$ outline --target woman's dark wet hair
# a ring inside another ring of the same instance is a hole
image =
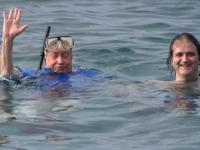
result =
[[[186,39],[191,42],[196,46],[199,60],[200,60],[200,44],[196,37],[193,35],[189,33],[185,32],[182,33],[177,35],[172,39],[172,40],[170,44],[168,56],[167,60],[167,64],[170,69],[171,67],[171,73],[172,71],[171,64],[173,52],[173,46],[175,42],[175,41],[183,39]]]

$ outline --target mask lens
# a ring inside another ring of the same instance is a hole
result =
[[[69,50],[69,48],[73,48],[73,39],[70,37],[66,36],[66,37],[64,36],[62,37],[51,37],[46,40],[46,50],[49,51],[57,51],[60,47],[61,45],[65,50]]]
[[[57,38],[49,38],[48,40],[47,38],[46,44],[46,48],[49,50],[56,50],[57,48],[57,42],[58,42]]]
[[[70,37],[61,37],[62,43],[64,48],[73,48],[73,39]]]

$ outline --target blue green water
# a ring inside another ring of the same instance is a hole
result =
[[[0,13],[12,7],[19,7],[23,9],[22,23],[29,23],[29,28],[16,39],[14,47],[14,62],[17,66],[34,69],[39,66],[39,54],[42,47],[42,42],[47,26],[51,24],[52,30],[51,35],[60,34],[71,35],[75,41],[75,47],[73,51],[73,65],[85,68],[94,68],[109,76],[116,76],[112,81],[96,82],[83,87],[66,89],[64,96],[48,94],[38,94],[38,91],[30,86],[26,87],[20,86],[10,88],[0,84],[0,144],[0,149],[5,150],[44,150],[49,149],[64,150],[68,149],[73,150],[100,150],[104,149],[115,150],[161,150],[196,150],[200,147],[199,90],[198,86],[181,87],[167,83],[153,83],[145,80],[173,80],[166,65],[169,44],[174,35],[183,32],[193,33],[199,40],[200,34],[200,9],[200,1],[194,0],[176,0],[172,1],[152,0],[92,0],[75,0],[71,1],[35,0],[6,0],[0,2]],[[2,29],[2,18],[0,26]]]

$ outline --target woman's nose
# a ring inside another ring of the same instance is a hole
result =
[[[64,61],[64,59],[60,54],[57,59],[58,63],[63,63]]]

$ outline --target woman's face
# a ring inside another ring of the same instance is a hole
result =
[[[47,52],[45,56],[45,67],[51,68],[52,69],[56,72],[63,73],[68,73],[72,71],[72,53],[69,49],[68,51],[63,51],[51,52]]]

